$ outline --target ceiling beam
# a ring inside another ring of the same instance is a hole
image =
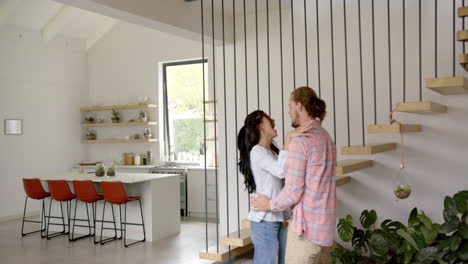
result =
[[[105,17],[105,21],[100,25],[99,26],[91,36],[87,39],[86,44],[86,49],[88,50],[104,36],[117,24],[118,20],[109,17]]]
[[[0,0],[0,25],[4,24],[5,22],[11,14],[17,7],[21,1],[22,0]]]
[[[63,6],[56,14],[55,16],[51,18],[49,22],[43,27],[41,31],[43,40],[46,42],[50,41],[52,39],[63,30],[64,27],[76,17],[78,9],[75,8],[70,6]]]

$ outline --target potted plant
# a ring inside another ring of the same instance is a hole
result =
[[[86,134],[85,136],[86,140],[96,140],[97,136],[96,135],[96,131],[92,129],[89,129]]]
[[[93,113],[91,113],[85,116],[85,122],[88,123],[94,123],[96,122],[96,118],[95,118]]]
[[[145,111],[141,110],[140,110],[139,114],[139,118],[140,122],[147,122],[147,113]]]
[[[105,175],[105,167],[103,163],[98,163],[96,166],[95,171],[95,175],[99,177],[101,177]]]
[[[433,263],[452,264],[467,263],[468,259],[468,191],[460,191],[452,197],[446,196],[444,200],[444,206],[443,215],[445,222],[441,224],[433,223],[432,219],[416,208],[412,210],[409,216],[407,226],[400,222],[387,219],[380,224],[380,228],[376,225],[377,213],[373,210],[364,210],[360,217],[361,228],[355,227],[351,214],[339,220],[338,227],[339,238],[345,242],[351,242],[351,249],[337,247],[332,253],[332,263],[336,264],[369,263]]]
[[[150,129],[149,128],[145,128],[144,133],[145,140],[146,139],[151,139],[152,137],[152,133]]]
[[[118,111],[114,109],[112,111],[112,118],[111,116],[112,123],[118,123],[120,120],[120,115]]]
[[[114,160],[107,170],[107,176],[115,176],[116,172],[116,167],[118,164],[118,162]]]

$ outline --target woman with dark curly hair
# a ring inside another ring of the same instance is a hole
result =
[[[238,148],[240,152],[239,170],[244,174],[244,182],[249,193],[257,192],[265,195],[271,199],[277,196],[281,191],[284,185],[285,166],[288,155],[287,151],[290,140],[294,137],[300,136],[310,127],[305,127],[294,130],[288,133],[285,139],[283,150],[280,151],[273,141],[277,134],[274,120],[262,111],[258,110],[253,112],[246,117],[245,122],[238,135]],[[284,220],[289,217],[289,210],[278,212],[263,212],[251,210],[248,218],[251,222],[251,236],[255,247],[254,260],[254,264],[273,264],[275,263],[284,264],[285,250],[285,231],[283,227]]]

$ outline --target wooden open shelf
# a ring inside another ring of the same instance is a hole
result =
[[[343,175],[352,172],[360,170],[367,168],[372,167],[374,161],[370,160],[358,160],[350,159],[348,160],[342,160],[337,162],[336,173],[336,175]]]
[[[347,147],[347,146],[341,148],[341,155],[372,155],[378,153],[389,151],[396,149],[397,144],[395,143],[385,143],[381,144],[376,143],[372,144],[368,144],[364,146],[360,145]]]
[[[459,17],[463,17],[468,16],[468,7],[460,7],[457,9],[457,13]]]
[[[203,251],[199,252],[199,258],[202,259],[214,261],[224,261],[228,259],[229,257],[229,251],[231,256],[232,257],[237,256],[246,253],[250,250],[253,249],[253,245],[251,244],[244,247],[231,247],[230,251],[228,246],[219,245],[219,250],[217,253],[217,247],[215,246],[208,248],[208,251]]]
[[[156,126],[157,124],[157,122],[126,122],[124,123],[83,123],[82,122],[81,127],[98,127],[117,126]]]
[[[227,236],[221,237],[220,242],[222,244],[226,246],[230,246],[243,247],[252,244],[252,242],[250,234],[250,229],[241,229],[240,232],[240,237],[238,232],[236,231],[231,233]]]
[[[442,113],[447,112],[447,106],[436,103],[429,101],[426,101],[422,102],[400,102],[396,104],[396,111],[398,112],[415,113],[419,113],[423,114],[428,113]]]
[[[426,87],[434,91],[444,95],[454,95],[463,94],[468,92],[468,84],[467,80],[463,77],[447,77],[445,78],[435,78],[427,79],[426,82]]]
[[[375,133],[393,133],[412,132],[418,132],[422,131],[422,126],[418,124],[400,124],[396,123],[394,124],[373,125],[368,125],[368,133],[374,134]]]
[[[82,143],[147,143],[156,142],[159,140],[157,139],[116,139],[100,139],[102,140],[96,139],[98,140],[81,140]]]
[[[139,104],[137,105],[122,105],[108,106],[88,107],[81,107],[80,110],[83,111],[93,111],[104,110],[123,109],[131,109],[150,108],[157,108],[157,105],[155,104]]]
[[[457,40],[460,41],[464,41],[468,40],[468,30],[459,30],[461,31],[457,31]]]

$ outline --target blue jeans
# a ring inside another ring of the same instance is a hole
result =
[[[282,222],[271,222],[265,221],[257,222],[251,221],[251,233],[252,241],[254,245],[254,264],[285,264],[286,232]],[[275,260],[278,259],[278,262]]]

